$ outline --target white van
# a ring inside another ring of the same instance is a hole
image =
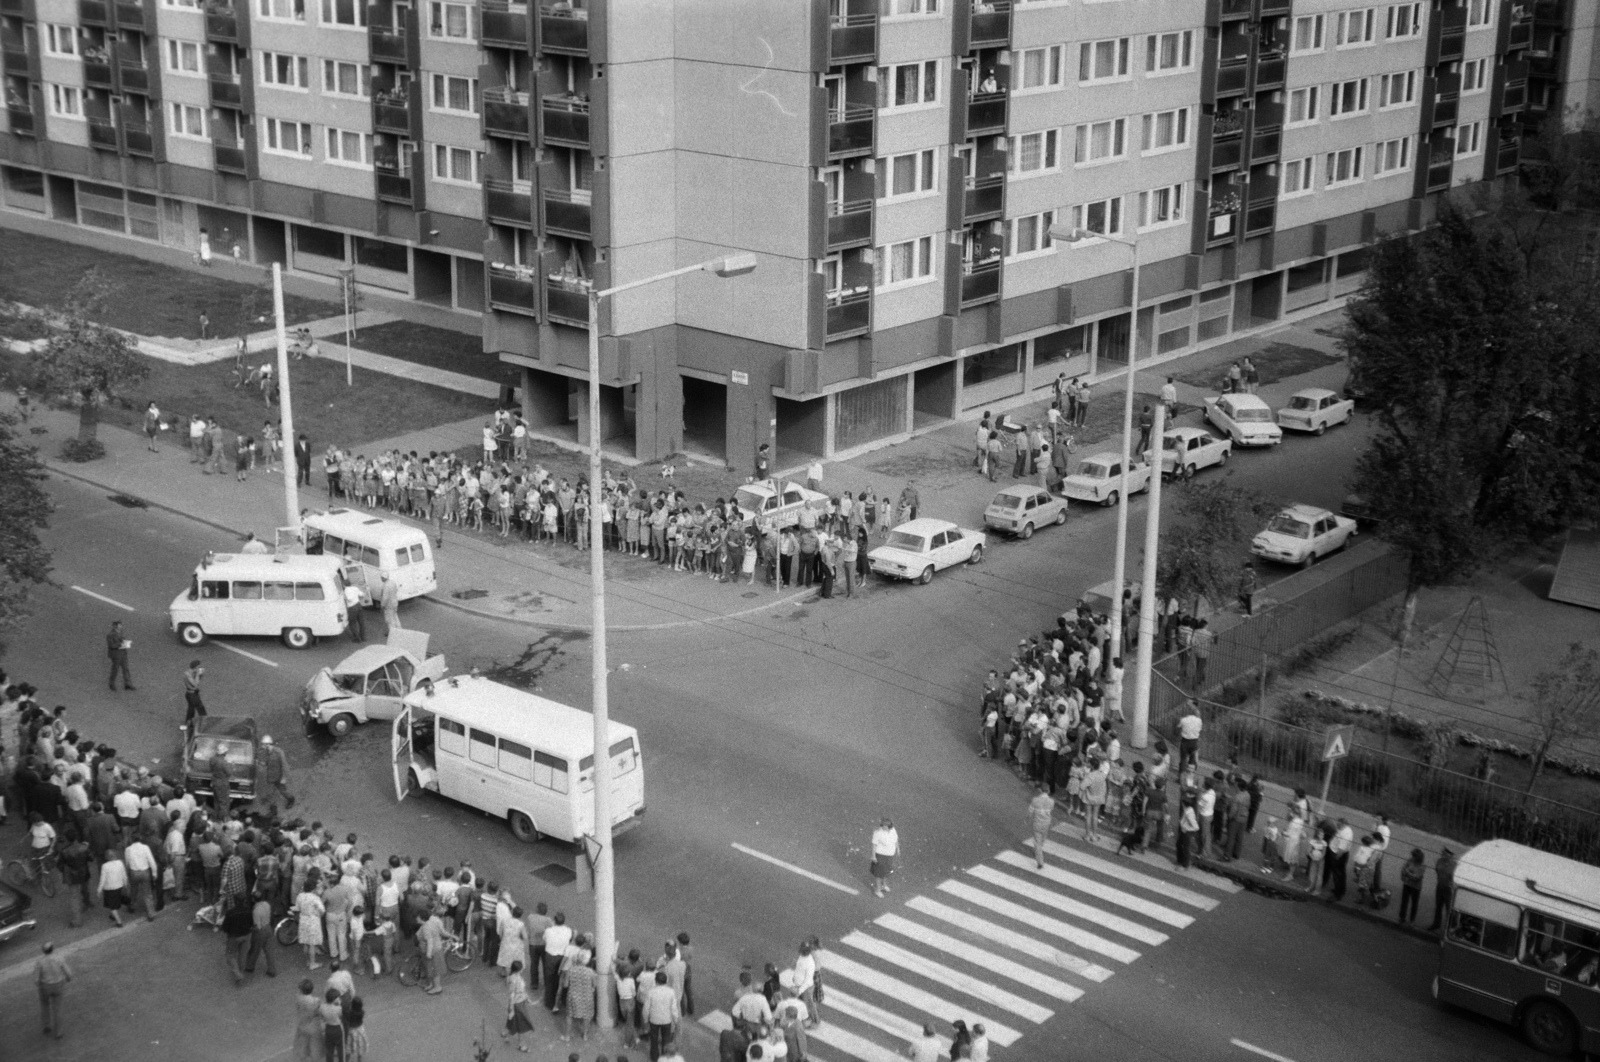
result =
[[[307,513],[303,520],[306,554],[321,554],[343,558],[346,563],[360,564],[366,574],[365,585],[375,600],[381,573],[387,572],[395,583],[401,601],[431,593],[438,589],[431,543],[425,530],[409,524],[346,508]]]
[[[198,646],[212,635],[256,635],[280,637],[289,648],[305,649],[318,637],[335,637],[345,632],[347,623],[342,565],[336,557],[281,554],[223,553],[207,555],[192,575],[190,587],[174,599],[168,609],[171,628],[185,645]]]
[[[397,798],[403,800],[411,791],[429,790],[506,820],[515,837],[528,843],[545,836],[571,841],[593,832],[593,716],[589,713],[474,675],[425,684],[406,699],[392,730],[393,775]],[[613,833],[638,825],[644,814],[642,757],[635,728],[610,721]]]

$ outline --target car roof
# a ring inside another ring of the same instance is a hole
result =
[[[355,651],[329,670],[335,674],[367,674],[391,661],[406,655],[404,650],[386,645],[367,645]]]
[[[945,531],[959,528],[953,522],[941,519],[925,517],[903,523],[892,528],[893,531],[902,531],[913,534],[929,535],[941,531]]]
[[[1080,466],[1085,463],[1092,462],[1102,462],[1113,463],[1121,461],[1121,454],[1113,451],[1105,451],[1086,456],[1079,461]],[[1130,454],[1130,464],[1137,464]]]
[[[203,562],[196,568],[196,574],[203,578],[217,578],[232,579],[256,577],[262,579],[290,578],[337,571],[343,567],[340,558],[322,555],[217,553],[211,555],[209,564]]]
[[[1290,397],[1305,397],[1321,399],[1322,398],[1338,394],[1330,389],[1315,387],[1301,389],[1295,393]]]
[[[1234,393],[1221,396],[1222,399],[1226,399],[1236,408],[1253,407],[1267,409],[1271,408],[1267,402],[1257,395],[1245,393]]]
[[[1026,498],[1043,492],[1041,488],[1035,486],[1019,485],[1013,485],[1003,488],[997,492],[995,498],[1008,497]]]
[[[575,760],[594,752],[593,716],[588,712],[475,675],[433,682],[433,694],[422,689],[406,698],[406,704],[510,739]],[[637,735],[636,729],[611,719],[609,723],[610,742]]]
[[[257,723],[253,717],[238,717],[220,716],[207,714],[197,718],[194,723],[194,736],[204,735],[242,740],[254,740],[257,732]]]
[[[1170,429],[1163,433],[1165,437],[1177,437],[1188,438],[1202,435],[1211,436],[1210,432],[1203,428],[1191,426],[1182,426]]]
[[[308,513],[304,521],[307,525],[327,532],[380,546],[401,542],[409,542],[426,536],[422,530],[408,524],[372,516],[365,512],[343,508],[334,508],[327,511]]]
[[[1330,510],[1305,504],[1294,504],[1282,510],[1279,515],[1287,515],[1308,521],[1314,521],[1334,515]]]

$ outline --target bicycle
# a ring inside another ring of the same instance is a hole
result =
[[[443,955],[446,969],[453,973],[464,972],[472,966],[477,956],[477,948],[469,938],[447,941]],[[396,976],[402,985],[412,988],[423,981],[423,958],[420,951],[414,951],[396,962]]]
[[[54,897],[57,892],[57,859],[56,854],[53,849],[41,855],[31,855],[24,859],[13,859],[7,863],[5,869],[7,881],[17,887],[29,887],[37,880],[40,889],[46,897]]]

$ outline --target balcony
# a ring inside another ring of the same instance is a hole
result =
[[[1283,124],[1284,112],[1284,105],[1280,102],[1258,102],[1254,111],[1254,127],[1258,132],[1265,129],[1279,127]]]
[[[390,133],[409,138],[411,129],[410,86],[373,94],[373,123],[375,131]]]
[[[105,26],[109,24],[108,3],[104,0],[79,0],[78,7],[79,23],[86,25],[92,25]]]
[[[558,276],[551,276],[546,279],[545,290],[547,315],[553,320],[557,319],[587,330],[589,321],[589,307],[588,296],[591,285],[586,281]]]
[[[539,316],[539,295],[537,274],[529,267],[508,266],[503,264],[491,264],[489,271],[490,302],[494,308],[507,310],[535,317]]]
[[[970,48],[1007,47],[1011,39],[1011,3],[1006,0],[992,0],[988,3],[978,0],[973,5],[970,27]]]
[[[102,48],[85,48],[83,63],[83,71],[84,83],[87,87],[104,89],[110,91],[114,84],[111,65],[108,57]]]
[[[241,109],[243,105],[243,93],[242,86],[238,78],[230,78],[222,75],[212,74],[209,80],[211,105]]]
[[[1279,156],[1281,152],[1281,134],[1277,129],[1259,133],[1252,139],[1251,156],[1253,163],[1273,159]]]
[[[967,222],[997,217],[1003,212],[1005,179],[1003,175],[981,178],[967,178],[963,206],[963,220]]]
[[[413,202],[412,177],[399,174],[397,161],[379,159],[375,165],[376,191],[380,200],[410,206]]]
[[[1529,47],[1532,41],[1533,26],[1531,22],[1526,21],[1511,23],[1507,35],[1507,50],[1517,50]]]
[[[0,59],[6,71],[15,76],[26,76],[29,64],[29,57],[25,39],[21,35],[0,31]]]
[[[1235,138],[1218,142],[1214,142],[1212,147],[1210,167],[1212,171],[1235,169],[1241,165],[1243,156],[1243,139]]]
[[[1438,61],[1447,62],[1461,59],[1464,53],[1464,44],[1465,38],[1463,33],[1446,33],[1441,36],[1438,51]],[[1465,8],[1445,8],[1446,13],[1452,10],[1462,11],[1464,17]]]
[[[1255,86],[1258,90],[1282,87],[1285,79],[1286,61],[1281,52],[1264,53],[1259,56],[1256,68]]]
[[[526,3],[513,4],[500,0],[486,0],[480,5],[481,15],[481,40],[486,44],[509,46],[515,48],[524,48],[528,45],[530,22]]]
[[[119,151],[119,141],[115,125],[108,119],[90,117],[87,122],[90,146],[96,149],[114,152]]]
[[[1212,204],[1207,220],[1206,235],[1207,245],[1212,246],[1232,242],[1236,239],[1239,227],[1240,200],[1236,193],[1230,193]]]
[[[542,194],[545,226],[547,230],[588,240],[592,233],[592,209],[591,194],[586,191],[574,192],[556,189],[545,189]]]
[[[999,296],[1002,263],[997,256],[990,261],[974,263],[964,266],[961,281],[961,303],[964,307]]]
[[[137,45],[132,45],[127,42],[119,42],[117,49],[117,74],[121,91],[142,94],[147,94],[150,90],[150,77],[141,52]]]
[[[1254,236],[1272,230],[1275,225],[1276,203],[1270,201],[1251,205],[1245,213],[1245,231],[1247,236]]]
[[[409,64],[408,41],[406,32],[383,27],[369,25],[369,45],[372,61],[383,62],[404,66]]]
[[[1261,0],[1260,7],[1260,14],[1263,19],[1272,16],[1287,14],[1291,8],[1291,0]]]
[[[830,23],[829,60],[832,64],[873,60],[877,53],[878,16],[874,14],[833,16]]]
[[[6,106],[10,131],[15,134],[31,136],[35,135],[35,122],[33,113],[29,107],[12,104]]]
[[[208,40],[232,43],[240,43],[237,14],[230,6],[219,2],[206,4],[205,25]]]
[[[534,227],[532,184],[490,179],[485,181],[486,195],[485,211],[490,221],[528,228]]]
[[[540,46],[542,50],[587,56],[589,52],[589,31],[587,10],[580,8],[563,9],[552,5],[540,7]]]
[[[1456,124],[1459,113],[1459,99],[1455,98],[1441,99],[1435,101],[1431,125],[1433,129]]]
[[[494,89],[481,92],[485,134],[522,139],[530,139],[530,94],[501,89]]]
[[[120,28],[144,32],[146,17],[146,9],[141,0],[115,0],[114,7],[114,13],[118,24]]]
[[[128,154],[153,158],[154,152],[153,131],[149,124],[141,121],[124,121],[122,132],[124,147]]]
[[[1520,138],[1513,137],[1508,139],[1502,137],[1496,155],[1496,174],[1502,174],[1514,171],[1518,166],[1520,158]]]
[[[967,132],[969,136],[975,136],[1002,132],[1006,129],[1008,97],[1007,93],[1002,92],[974,93],[969,97],[967,112]]]
[[[1450,186],[1452,178],[1453,160],[1451,154],[1440,154],[1432,158],[1428,166],[1426,180],[1426,192],[1437,192],[1447,190]]]
[[[826,294],[825,337],[829,340],[864,331],[870,327],[871,289],[864,286],[853,289],[833,291]]]
[[[1224,17],[1248,17],[1253,14],[1253,0],[1221,0],[1220,7],[1220,14]]]
[[[1212,117],[1212,135],[1213,141],[1220,141],[1228,139],[1241,137],[1246,124],[1246,113],[1242,110],[1220,111]]]
[[[875,110],[872,106],[860,104],[847,104],[842,108],[829,110],[829,134],[828,153],[830,158],[872,152],[874,143]]]
[[[0,0],[0,15],[6,16],[25,17],[27,6],[24,0]]]
[[[588,97],[569,94],[542,96],[541,103],[543,141],[587,149],[590,145],[590,101]]]
[[[230,139],[213,139],[215,169],[219,171],[241,175],[247,175],[247,164],[245,148],[239,141]]]
[[[1216,92],[1217,96],[1241,94],[1247,90],[1249,79],[1249,65],[1245,62],[1239,61],[1219,66],[1216,75]]]
[[[828,204],[826,246],[830,251],[850,246],[871,243],[873,225],[872,199],[866,199],[850,202]]]
[[[1525,81],[1505,85],[1501,93],[1500,106],[1500,114],[1513,114],[1523,110],[1527,102],[1527,86]]]

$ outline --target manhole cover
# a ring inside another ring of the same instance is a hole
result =
[[[146,502],[140,499],[121,494],[115,494],[108,497],[111,501],[122,506],[134,509],[145,509],[148,507]]]
[[[575,871],[561,864],[549,863],[531,872],[532,876],[554,886],[562,886],[572,883],[576,878]]]
[[[759,592],[749,591],[740,595],[745,599],[753,599],[760,596]]]
[[[470,589],[466,590],[453,592],[451,596],[456,599],[461,600],[467,600],[480,598],[488,596],[488,591],[479,589]]]

